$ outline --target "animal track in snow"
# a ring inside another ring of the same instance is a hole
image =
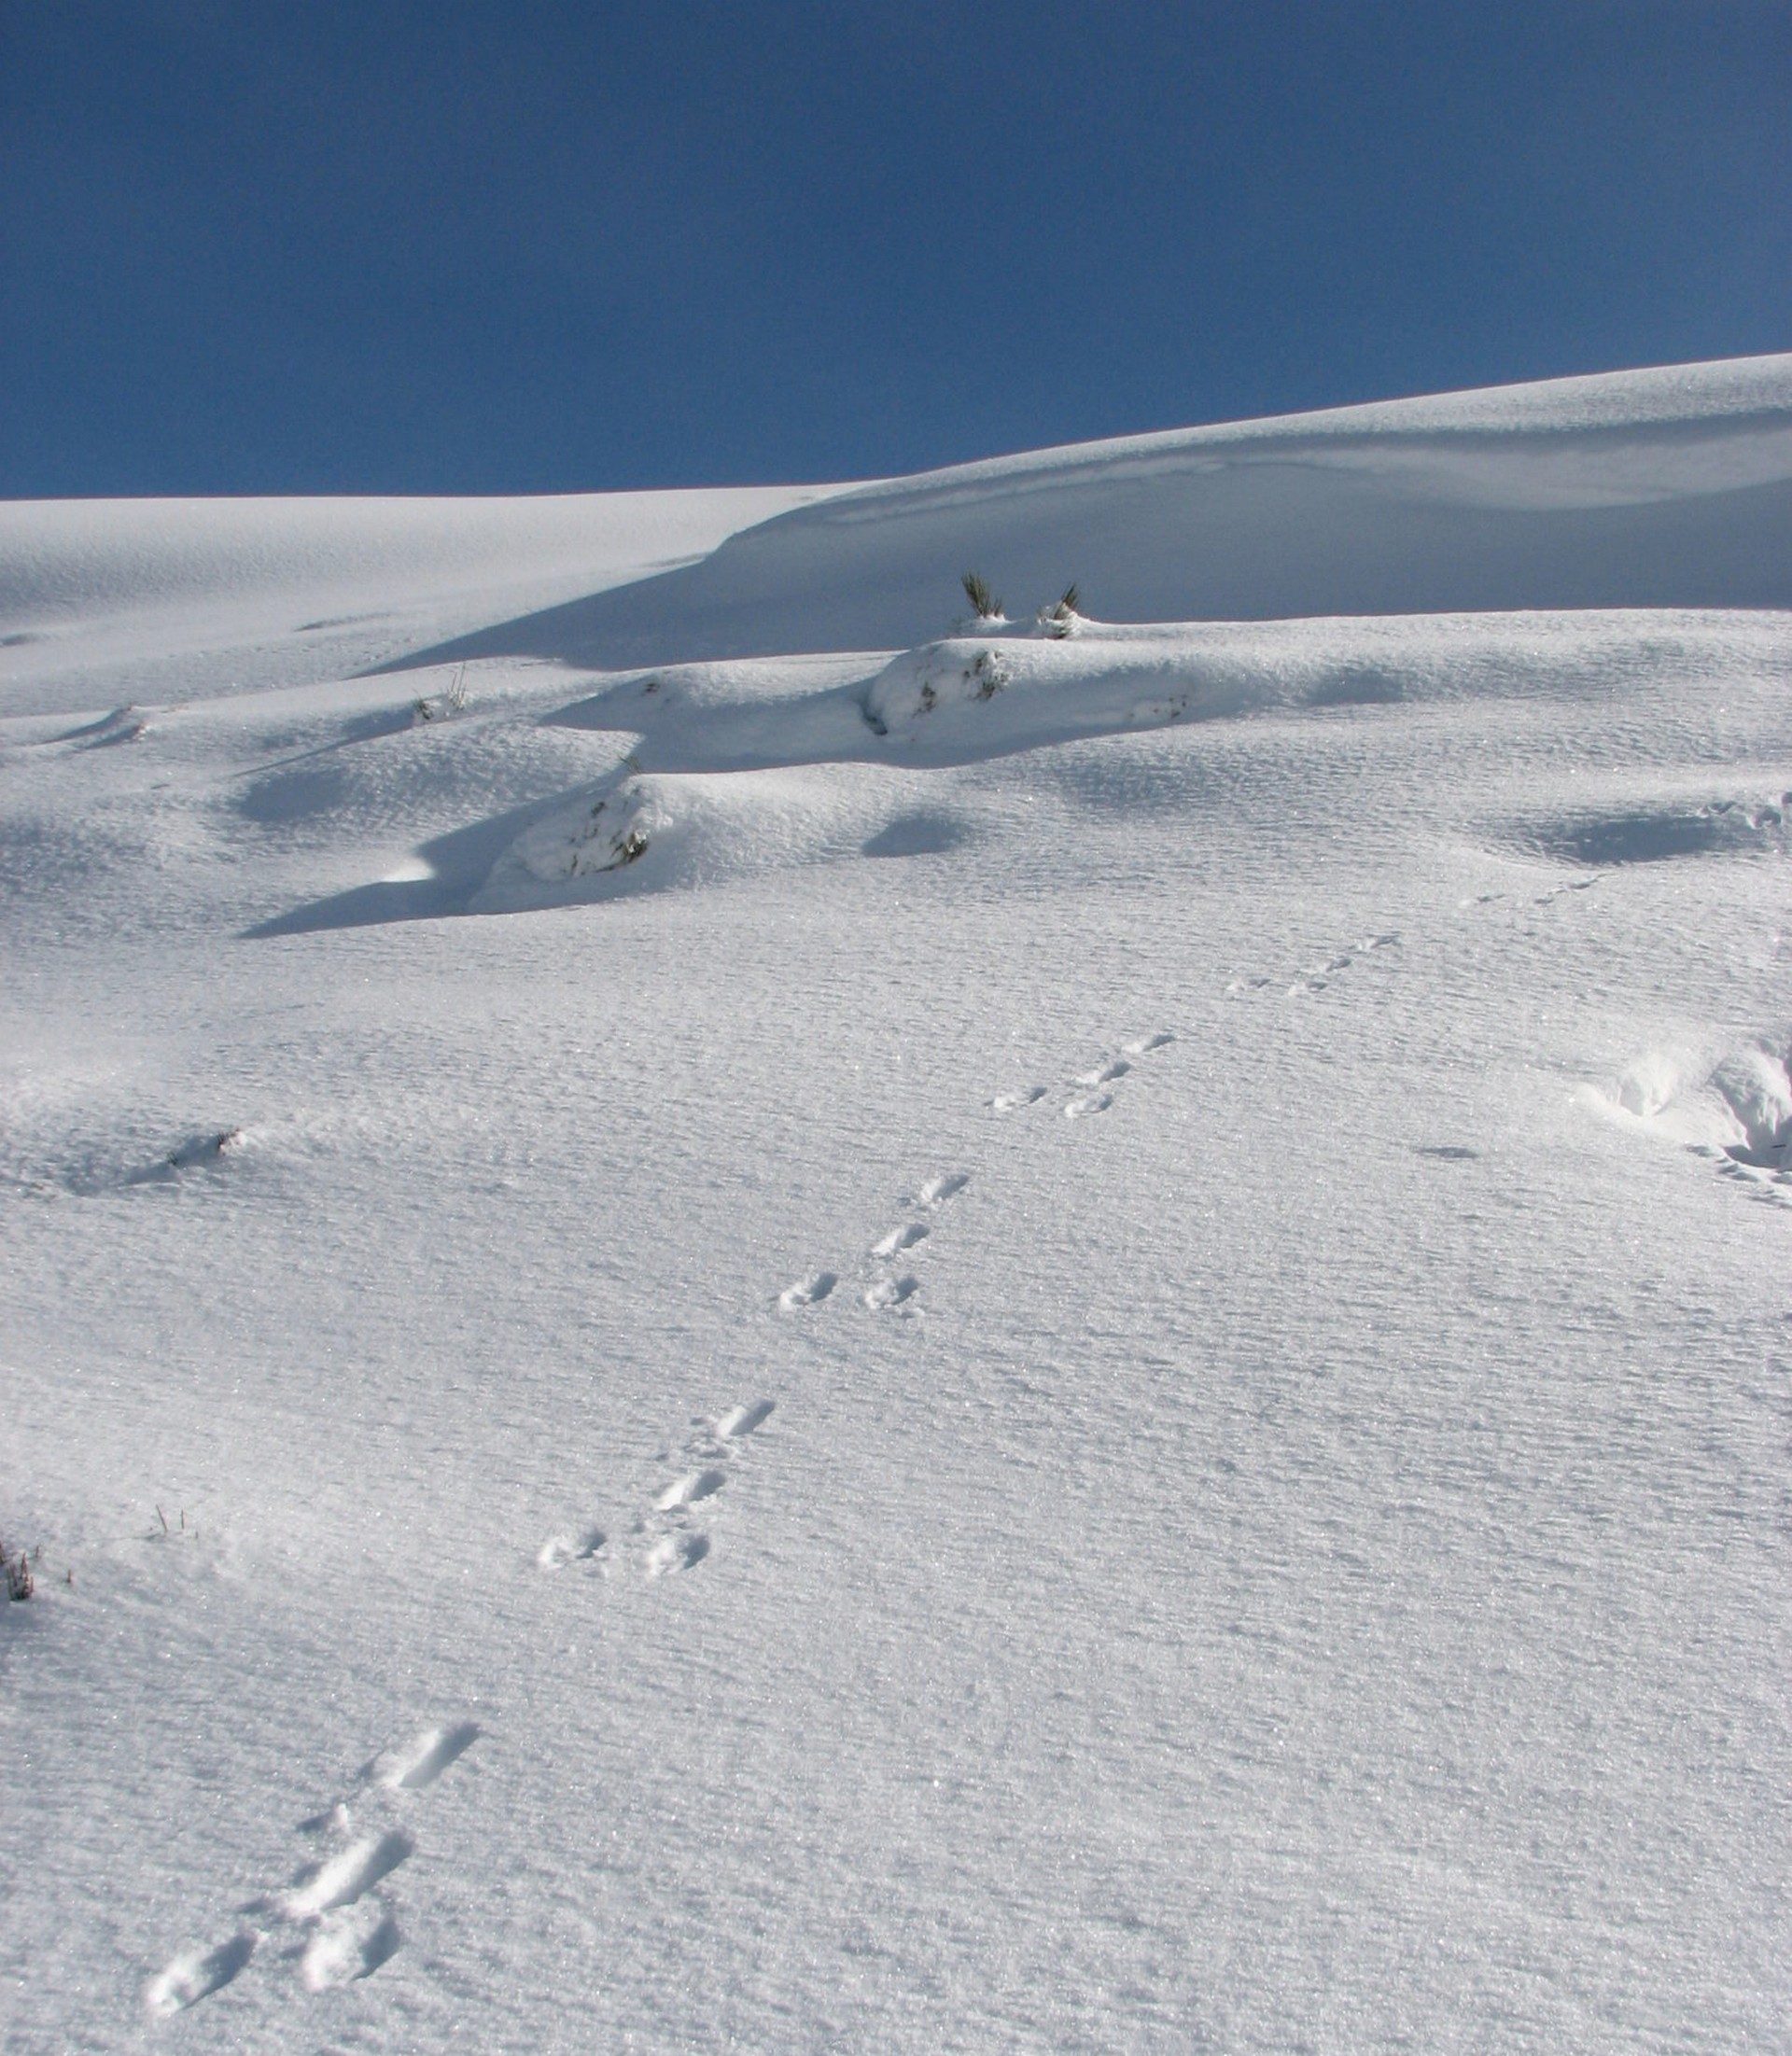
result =
[[[774,1413],[777,1403],[763,1399],[736,1403],[715,1417],[696,1419],[676,1451],[662,1451],[662,1459],[690,1466],[654,1493],[634,1528],[642,1544],[642,1569],[651,1579],[694,1568],[710,1553],[711,1538],[689,1526],[691,1509],[716,1498],[729,1482],[730,1471],[718,1460],[730,1452],[745,1456],[742,1447]]]
[[[1048,1088],[1042,1084],[1034,1084],[1021,1091],[996,1096],[989,1103],[994,1112],[1006,1112],[1036,1104],[1047,1096]]]
[[[1168,1029],[1141,1035],[1123,1044],[1120,1055],[1104,1059],[1070,1080],[1071,1096],[1061,1111],[1068,1119],[1082,1119],[1103,1112],[1113,1105],[1113,1095],[1105,1088],[1133,1074],[1137,1060],[1170,1043],[1175,1038]]]
[[[431,1784],[478,1740],[482,1731],[475,1723],[465,1722],[428,1729],[402,1747],[385,1753],[371,1765],[368,1779],[388,1790],[421,1790]]]
[[[645,1573],[651,1578],[657,1578],[693,1568],[708,1555],[710,1547],[708,1538],[700,1532],[681,1532],[664,1534],[650,1546],[645,1557]]]
[[[371,1975],[396,1953],[401,1939],[394,1918],[375,1902],[366,1902],[323,1917],[305,1946],[301,1960],[301,1976],[308,1990],[316,1994]]]
[[[1253,991],[1280,987],[1289,999],[1324,991],[1340,973],[1389,948],[1398,948],[1403,941],[1398,931],[1383,931],[1359,940],[1333,953],[1323,961],[1301,968],[1287,977],[1271,974],[1250,975],[1231,981],[1225,990],[1233,998]]]
[[[369,1976],[389,1960],[400,1945],[400,1931],[377,1889],[415,1853],[415,1839],[405,1828],[388,1824],[357,1835],[348,1801],[340,1799],[299,1825],[301,1832],[337,1838],[343,1846],[301,1871],[289,1888],[257,1900],[245,1911],[267,1923],[299,1928],[303,1939],[284,1957],[298,1960],[300,1978],[314,1993]],[[481,1737],[475,1722],[435,1726],[373,1757],[361,1773],[365,1802],[391,1821],[392,1810],[437,1783]],[[161,2018],[189,2007],[229,1984],[246,1967],[268,1937],[264,1927],[248,1925],[217,1947],[178,1956],[145,1988],[147,2010]]]
[[[663,1513],[698,1503],[718,1493],[726,1484],[726,1473],[716,1466],[685,1475],[665,1487],[653,1501],[654,1510]]]
[[[607,1532],[600,1528],[592,1527],[578,1538],[562,1533],[551,1536],[541,1546],[537,1555],[537,1565],[545,1570],[557,1571],[575,1561],[594,1561],[599,1558],[608,1541]]]
[[[1728,1156],[1716,1166],[1718,1175],[1730,1184],[1741,1190],[1744,1196],[1758,1203],[1780,1207],[1792,1206],[1792,1198],[1773,1188],[1792,1186],[1792,1175],[1778,1171],[1765,1176]]]
[[[954,1172],[936,1177],[927,1182],[921,1188],[917,1196],[917,1204],[931,1209],[945,1204],[953,1198],[966,1187],[970,1181],[969,1173]]]
[[[1090,1114],[1106,1114],[1114,1098],[1105,1087],[1118,1084],[1123,1077],[1130,1077],[1141,1056],[1148,1056],[1176,1040],[1166,1027],[1152,1034],[1143,1034],[1121,1044],[1119,1056],[1108,1056],[1071,1079],[1071,1096],[1065,1104],[1066,1121],[1086,1121]]]
[[[1333,953],[1323,963],[1308,967],[1299,972],[1290,990],[1292,995],[1302,991],[1312,993],[1323,990],[1337,974],[1351,968],[1363,958],[1388,948],[1399,945],[1400,938],[1397,932],[1390,931],[1364,938],[1343,949]]]
[[[231,1983],[247,1965],[258,1948],[260,1937],[252,1929],[242,1929],[228,1941],[211,1950],[178,1957],[150,1982],[145,1993],[146,2005],[152,2014],[164,2018],[185,2009]]]
[[[822,1271],[790,1285],[779,1295],[778,1305],[789,1311],[823,1302],[832,1293],[838,1281],[836,1274],[827,1271]]]
[[[714,1434],[722,1440],[741,1439],[753,1434],[769,1417],[775,1409],[775,1402],[765,1401],[740,1404],[729,1409],[718,1418],[714,1425]]]
[[[380,1835],[368,1835],[312,1869],[287,1895],[281,1908],[287,1919],[301,1920],[354,1904],[413,1854],[415,1844],[402,1830],[393,1829]]]
[[[1101,1064],[1076,1077],[1072,1082],[1076,1085],[1086,1088],[1095,1088],[1115,1082],[1128,1074],[1133,1067],[1124,1059],[1116,1058]]]
[[[885,1278],[875,1280],[864,1293],[864,1304],[872,1311],[882,1311],[902,1307],[918,1289],[918,1281],[911,1275],[897,1279]]]
[[[1603,874],[1584,879],[1568,881],[1551,888],[1534,896],[1533,904],[1547,905],[1569,893],[1583,893],[1591,889],[1602,882]]]
[[[923,1224],[908,1223],[892,1229],[875,1245],[872,1252],[875,1257],[887,1259],[906,1251],[927,1238],[931,1231]]]

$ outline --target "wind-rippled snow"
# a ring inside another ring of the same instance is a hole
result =
[[[264,502],[234,543],[230,511],[6,509],[0,525],[0,1207],[7,1247],[0,1534],[41,1552],[36,1598],[0,1615],[0,2035],[10,2049],[1675,2049],[1778,2048],[1789,2010],[1786,1425],[1792,1415],[1792,960],[1785,827],[1792,792],[1792,359],[1585,381],[1047,454],[816,499],[487,504],[454,514]],[[1285,505],[1298,515],[1275,562],[1207,543]],[[964,568],[1007,594],[1021,626],[959,622]],[[1029,625],[1074,576],[1093,618],[1061,641]]]

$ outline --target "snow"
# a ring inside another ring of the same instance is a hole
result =
[[[0,684],[10,712],[62,709],[153,683],[183,697],[255,686],[336,678],[414,648],[420,622],[432,633],[630,581],[707,555],[734,529],[825,497],[828,488],[772,488],[558,497],[518,500],[379,499],[0,502]]]
[[[1134,622],[1548,608],[1785,607],[1792,585],[1784,542],[1792,515],[1792,414],[1785,357],[1616,374],[1114,441],[990,461],[842,493],[745,530],[690,567],[447,639],[437,656],[540,655],[609,664],[912,647],[941,634],[946,583],[973,569],[1011,603],[1053,600],[1074,580],[1109,620]]]
[[[1792,1153],[1792,357],[1563,382],[1051,451],[864,487],[508,502],[85,503],[0,507],[0,1205],[6,1245],[0,1534],[40,1551],[35,1598],[0,1614],[0,2038],[9,2049],[1737,2049],[1784,2046],[1792,1776],[1785,1505]],[[985,574],[1015,621],[963,622],[963,570]],[[1033,620],[1075,578],[1084,613],[1061,638]]]

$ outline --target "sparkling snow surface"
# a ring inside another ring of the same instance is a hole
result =
[[[1574,382],[1051,453],[859,490],[473,503],[326,502],[0,507],[1,1533],[41,1551],[35,1599],[0,1612],[0,2039],[9,2050],[1780,2049],[1792,2014],[1792,357]],[[963,622],[964,568],[1006,594],[1015,623]],[[1072,577],[1099,622],[1033,622]]]

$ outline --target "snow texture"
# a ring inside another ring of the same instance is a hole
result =
[[[82,503],[0,507],[0,1207],[6,1242],[0,1542],[35,1551],[35,1597],[0,1612],[0,2041],[10,2049],[1762,2049],[1785,2046],[1792,1770],[1785,1462],[1792,1397],[1792,357],[1560,382],[1044,452],[871,486],[497,502]],[[964,570],[1009,596],[1014,621],[963,622]],[[1035,618],[1078,581],[1073,634]]]

